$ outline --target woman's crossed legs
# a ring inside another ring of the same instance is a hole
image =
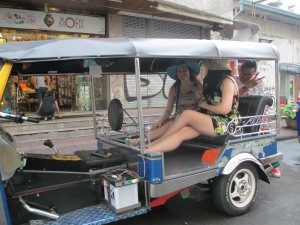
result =
[[[217,135],[214,129],[211,117],[208,115],[191,110],[185,110],[178,118],[174,123],[166,132],[162,137],[151,143],[151,145],[148,151],[149,153],[162,152],[166,152],[174,150],[180,145],[183,141],[192,139],[197,137],[201,135],[216,137]]]

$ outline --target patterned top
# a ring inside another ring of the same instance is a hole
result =
[[[207,104],[212,105],[218,105],[221,103],[222,99],[222,91],[220,87],[222,83],[225,78],[229,78],[233,82],[237,89],[237,87],[236,83],[234,79],[234,78],[229,75],[220,79],[213,75],[210,75],[210,79],[206,76],[203,83],[204,85],[204,90],[203,94]],[[239,117],[238,106],[238,95],[234,95],[231,110],[228,114],[217,114],[213,112],[206,110],[201,109],[201,112],[211,116],[214,128],[215,128],[215,132],[220,135],[224,135],[227,134],[227,126],[230,121],[235,118]]]
[[[177,94],[178,88],[176,88],[175,93],[176,96],[175,101],[177,101],[177,95],[179,98],[178,101],[176,116],[182,113],[183,111],[188,109],[193,110],[197,110],[198,108],[198,101],[200,97],[199,92],[198,90],[199,86],[197,82],[194,82],[194,86],[193,90],[192,90],[187,93],[179,93],[179,97]]]

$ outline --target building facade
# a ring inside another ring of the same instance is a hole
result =
[[[288,101],[295,101],[300,93],[300,15],[288,10],[287,6],[284,10],[282,6],[282,1],[273,1],[273,5],[265,5],[261,3],[253,4],[252,1],[245,0],[239,2],[236,6],[237,12],[241,12],[236,16],[236,20],[257,24],[260,28],[257,34],[251,36],[251,40],[255,41],[272,43],[274,45],[278,48],[280,55],[280,63],[279,67],[280,71],[280,89],[281,103],[284,103]]]
[[[106,16],[93,16],[57,13],[47,13],[39,11],[28,10],[9,8],[0,8],[0,32],[3,38],[6,42],[27,41],[48,40],[60,38],[82,37],[83,38],[102,38],[106,37]],[[79,74],[75,78],[71,76],[52,74],[50,70],[47,81],[48,89],[54,92],[61,110],[90,110],[89,101],[89,84],[87,75],[83,74]],[[36,91],[26,85],[27,80],[31,78],[20,74],[16,74],[11,79],[6,91],[6,95],[2,101],[5,108],[15,108],[17,104],[27,111],[35,111],[38,106],[38,101]]]
[[[113,38],[125,37],[134,38],[177,38],[210,39],[210,30],[218,31],[225,26],[232,26],[232,0],[187,0],[183,1],[175,0],[142,0],[116,1],[92,0],[75,2],[52,0],[38,2],[31,0],[27,1],[19,0],[18,8],[7,0],[0,2],[0,31],[3,37],[7,42],[18,41],[25,41],[44,40],[69,37],[98,38],[108,37]],[[96,109],[105,109],[111,98],[119,97],[127,108],[135,107],[136,102],[134,98],[135,94],[131,92],[133,83],[131,75],[102,76],[100,72],[94,74],[94,87],[89,86],[90,78],[89,74],[79,74],[73,78],[65,74],[48,74],[51,78],[51,88],[56,94],[61,110],[74,110],[82,111],[91,110],[90,96],[91,88],[93,89],[96,101]],[[27,111],[34,111],[37,107],[36,103],[35,90],[31,90],[26,87],[26,77],[16,76],[11,81],[10,90],[6,91],[7,95],[12,94],[1,102],[22,102]],[[166,105],[168,89],[174,80],[169,80],[167,86],[162,86],[162,78],[158,80],[145,74],[142,78],[152,81],[148,87],[145,107],[161,107]]]

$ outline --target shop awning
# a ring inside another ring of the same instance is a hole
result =
[[[288,64],[284,64],[280,63],[279,66],[279,70],[283,72],[293,73],[300,74],[300,65]]]

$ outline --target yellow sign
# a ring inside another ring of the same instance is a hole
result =
[[[7,84],[8,78],[10,74],[13,64],[14,63],[9,62],[5,62],[0,71],[0,98],[1,100],[6,86]]]

